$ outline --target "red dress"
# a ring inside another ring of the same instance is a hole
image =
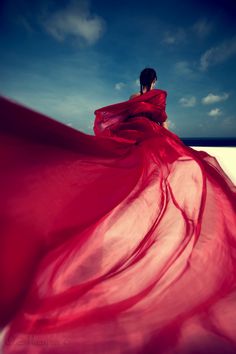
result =
[[[0,183],[1,187],[0,242],[0,325],[6,329],[2,353],[55,354],[145,354],[236,353],[236,189],[215,158],[202,151],[196,151],[186,145],[174,134],[157,123],[165,121],[165,91],[153,90],[134,99],[97,110],[94,128],[95,136],[82,133],[5,98],[0,99]]]

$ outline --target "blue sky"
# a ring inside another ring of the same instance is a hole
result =
[[[154,67],[158,75],[158,87],[168,91],[167,112],[171,130],[181,137],[236,137],[236,20],[236,0],[222,0],[206,1],[180,0],[110,1],[104,0],[54,1],[4,0],[0,9],[0,87],[1,93],[51,117],[89,134],[93,134],[94,110],[100,107],[125,100],[133,93],[139,90],[137,81],[140,71],[145,67]]]

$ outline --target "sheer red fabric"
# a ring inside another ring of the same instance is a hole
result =
[[[6,98],[1,98],[0,142],[1,228],[0,263],[0,320],[6,332],[2,349],[4,354],[21,353],[38,354],[61,353],[98,354],[146,354],[235,353],[236,349],[236,202],[236,187],[222,169],[214,157],[186,146],[178,137],[157,123],[165,121],[165,91],[153,90],[137,98],[97,110],[94,128],[95,136],[82,133]]]

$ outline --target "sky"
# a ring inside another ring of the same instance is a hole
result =
[[[135,1],[79,0],[55,1],[3,0],[0,7],[0,91],[3,96],[9,97],[50,117],[88,134],[93,134],[94,110],[107,105],[127,100],[131,94],[139,91],[138,75],[146,67],[153,67],[157,72],[158,79],[157,88],[168,91],[167,110],[170,130],[181,137],[236,137],[236,0],[230,0],[166,0],[162,1],[156,0]]]

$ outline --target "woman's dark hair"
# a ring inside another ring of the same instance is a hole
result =
[[[151,87],[153,80],[157,79],[156,71],[154,69],[150,68],[145,68],[140,74],[140,93],[143,94],[143,88],[146,87],[147,87],[147,91],[149,91]]]

